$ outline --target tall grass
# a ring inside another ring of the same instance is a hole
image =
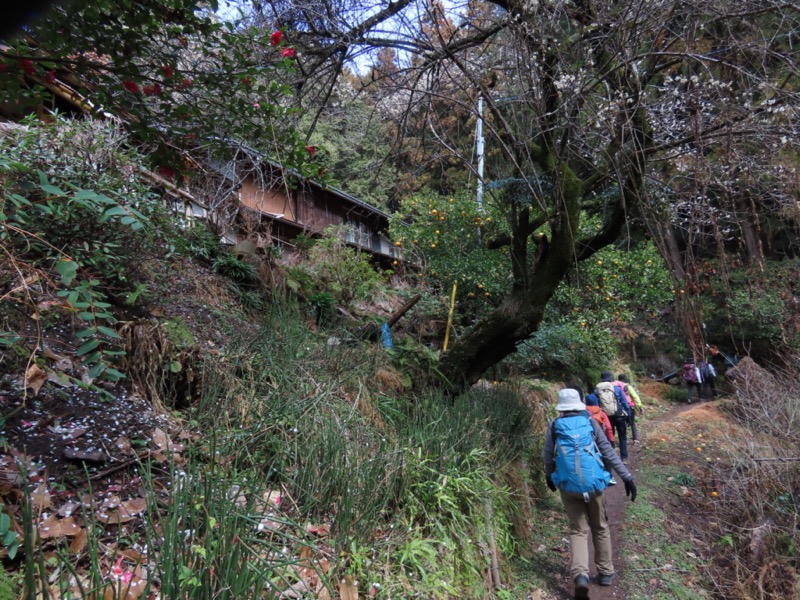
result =
[[[453,399],[431,389],[414,394],[378,389],[376,371],[393,369],[386,354],[376,345],[326,345],[327,336],[315,336],[295,308],[275,305],[265,327],[207,372],[205,389],[196,417],[219,430],[219,453],[231,456],[236,469],[256,470],[275,486],[284,490],[296,517],[330,522],[332,554],[340,559],[337,569],[384,582],[402,596],[428,581],[450,582],[431,594],[442,598],[457,589],[474,588],[473,597],[482,597],[491,536],[503,552],[512,553],[511,514],[518,509],[503,479],[503,472],[515,465],[531,445],[530,408],[518,393],[504,389],[476,390]],[[375,557],[362,560],[364,547],[371,547]],[[379,558],[393,570],[377,569]]]
[[[174,465],[166,471],[155,465],[141,464],[143,494],[147,508],[142,517],[124,525],[100,524],[97,506],[86,500],[81,511],[87,537],[85,549],[76,555],[65,541],[40,541],[32,527],[25,531],[26,581],[27,597],[80,598],[124,598],[147,597],[151,592],[162,598],[203,600],[260,597],[265,593],[278,594],[294,586],[306,586],[312,578],[317,592],[328,584],[317,563],[304,554],[304,547],[317,554],[316,544],[301,525],[291,520],[279,507],[279,494],[256,472],[239,472],[215,460],[208,463],[194,462],[192,467],[182,471]],[[23,507],[24,516],[31,517],[29,499]]]

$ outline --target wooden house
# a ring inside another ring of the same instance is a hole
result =
[[[263,159],[259,161],[235,161],[225,164],[212,162],[211,166],[234,184],[232,188],[238,202],[238,214],[227,231],[223,232],[224,240],[233,244],[249,241],[259,248],[276,246],[289,253],[295,249],[297,236],[320,237],[330,225],[343,227],[346,242],[353,247],[371,254],[381,263],[387,264],[399,258],[399,249],[394,246],[388,237],[389,214],[333,187],[326,187],[312,180],[299,178],[296,173],[287,171],[274,162]]]

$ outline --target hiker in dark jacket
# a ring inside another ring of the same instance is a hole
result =
[[[715,382],[717,374],[715,368],[711,362],[704,359],[698,362],[698,369],[701,375],[702,383],[702,390],[705,398],[715,399],[717,394]]]
[[[575,586],[574,598],[587,600],[589,589],[589,566],[588,535],[591,530],[598,585],[611,586],[614,578],[611,539],[606,513],[603,489],[598,492],[580,495],[562,491],[560,495],[570,524],[571,572]],[[556,459],[557,450],[554,435],[555,422],[560,419],[585,418],[591,426],[595,449],[600,453],[603,462],[611,467],[624,482],[626,493],[634,502],[637,494],[637,489],[632,475],[621,461],[599,424],[589,416],[577,390],[572,389],[561,389],[556,407],[560,414],[559,418],[547,429],[544,451],[546,482],[551,491],[557,491],[553,475],[557,474]],[[559,472],[559,481],[566,475]]]
[[[629,404],[631,410],[629,414],[629,423],[631,430],[632,444],[635,445],[638,441],[638,433],[636,421],[636,416],[644,414],[644,406],[638,393],[634,387],[630,384],[628,376],[622,373],[617,376],[617,381],[624,385],[623,389]]]
[[[627,430],[629,417],[627,410],[624,414],[608,414],[615,436],[619,446],[620,457],[625,464],[627,464],[628,456]],[[600,397],[601,391],[605,388],[611,389],[613,394],[614,380],[612,373],[608,371],[601,372],[601,380],[597,385],[594,393]]]

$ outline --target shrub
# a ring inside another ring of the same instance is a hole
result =
[[[580,381],[593,382],[599,381],[599,374],[617,353],[616,339],[610,330],[601,326],[588,327],[575,323],[557,323],[545,322],[531,339],[522,344],[515,359],[525,370],[556,370]]]
[[[213,270],[217,273],[230,279],[237,284],[254,285],[258,283],[259,279],[258,273],[254,265],[239,258],[233,254],[227,254],[215,259],[213,266]]]
[[[88,376],[116,380],[124,376],[111,366],[121,351],[117,349],[119,336],[113,327],[115,319],[110,310],[109,293],[130,287],[128,280],[145,255],[157,249],[156,239],[146,230],[152,223],[146,214],[159,215],[153,194],[136,176],[138,169],[137,157],[124,146],[124,136],[114,127],[89,121],[74,122],[57,119],[53,124],[28,123],[27,127],[12,130],[7,139],[7,151],[0,161],[0,243],[19,273],[44,272],[46,281],[54,283],[58,297],[65,298],[65,306],[83,326],[76,332],[82,342],[76,353],[89,368]]]
[[[326,230],[326,235],[311,247],[307,260],[302,265],[289,269],[290,281],[286,284],[301,292],[306,298],[310,298],[321,292],[332,294],[338,304],[347,305],[353,301],[366,299],[378,288],[382,281],[380,274],[374,269],[368,256],[359,250],[348,246],[345,240],[345,229],[338,227],[331,227]]]
[[[738,365],[726,372],[737,392],[729,407],[748,433],[730,441],[729,447],[734,449],[726,467],[714,469],[710,481],[717,483],[718,496],[716,521],[724,525],[719,532],[730,540],[726,556],[713,566],[719,591],[723,597],[742,600],[762,595],[766,589],[770,598],[795,598],[800,581],[797,550],[800,546],[800,531],[797,527],[800,512],[797,501],[797,491],[800,487],[800,469],[794,461],[800,452],[800,379],[794,370],[767,372],[748,358],[743,358]],[[731,557],[735,566],[736,577],[731,576]]]
[[[217,236],[204,225],[198,225],[184,231],[182,235],[176,236],[176,245],[178,250],[207,264],[213,264],[220,255],[224,247]]]

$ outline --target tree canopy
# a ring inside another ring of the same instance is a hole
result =
[[[483,103],[486,140],[485,200],[503,227],[484,226],[475,238],[488,250],[503,249],[509,287],[444,356],[443,370],[454,383],[471,382],[536,332],[559,285],[581,263],[617,241],[644,236],[654,239],[678,283],[689,291],[684,310],[698,310],[690,296],[698,281],[693,262],[700,253],[734,254],[747,262],[760,262],[771,245],[796,253],[797,71],[798,7],[764,0],[686,2],[682,0],[574,1],[472,0],[461,3],[407,0],[375,5],[368,1],[283,0],[243,3],[243,18],[234,22],[219,19],[197,0],[142,0],[121,5],[110,1],[73,3],[2,51],[2,98],[34,97],[60,69],[81,75],[81,91],[99,107],[115,105],[164,153],[193,140],[247,140],[289,166],[309,164],[308,175],[324,176],[329,168],[358,167],[339,141],[348,135],[326,118],[346,83],[365,106],[341,121],[377,128],[362,140],[371,152],[393,145],[395,169],[406,177],[394,191],[467,192],[477,179],[473,147],[479,101]],[[308,110],[302,140],[294,131],[298,108]],[[332,154],[315,155],[314,138],[338,146]],[[686,331],[693,345],[704,341],[694,322]],[[765,235],[768,225],[783,233]]]
[[[308,98],[330,86],[346,61],[372,51],[376,58],[373,86],[381,85],[397,135],[427,148],[418,158],[450,157],[473,170],[472,140],[463,125],[476,117],[479,97],[486,104],[487,196],[508,223],[508,234],[484,242],[507,247],[513,289],[459,341],[444,358],[445,372],[455,381],[471,382],[535,332],[559,283],[575,266],[608,245],[639,231],[656,239],[679,281],[691,276],[692,238],[714,236],[721,250],[740,252],[750,261],[759,257],[757,197],[766,192],[772,208],[794,223],[787,213],[795,198],[797,63],[794,50],[798,8],[770,2],[597,1],[547,2],[498,1],[457,5],[399,0],[377,11],[357,2],[340,12],[335,3],[321,0],[315,3],[267,2],[273,21],[296,29],[301,53],[301,97]],[[397,51],[396,69],[386,69],[386,47]],[[599,218],[599,228],[588,230],[581,225],[587,217]],[[746,241],[743,249],[734,245],[737,232]]]

